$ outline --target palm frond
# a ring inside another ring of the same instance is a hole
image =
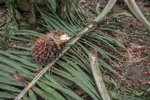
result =
[[[44,20],[46,23],[46,25],[43,24],[44,26],[50,30],[56,29],[63,30],[66,34],[71,35],[75,34],[75,33],[81,29],[78,28],[74,25],[72,25],[64,21],[57,16],[59,15],[53,14],[55,15],[46,12],[43,10],[39,9],[39,11],[44,19]]]
[[[112,58],[113,56],[109,52],[102,49],[101,46],[103,42],[109,48],[120,56],[124,57],[115,47],[121,48],[125,49],[125,47],[115,39],[112,37],[105,37],[103,32],[99,30],[92,30],[93,24],[89,25],[83,29],[82,29],[82,25],[85,25],[84,21],[80,23],[77,19],[69,9],[69,6],[74,5],[72,6],[76,7],[76,2],[72,3],[68,3],[67,13],[67,18],[68,22],[61,19],[55,12],[55,4],[51,9],[52,13],[48,13],[42,10],[37,7],[46,24],[41,23],[49,30],[58,29],[69,35],[73,36],[77,34],[69,43],[61,55],[55,60],[51,63],[46,66],[42,69],[38,67],[42,65],[37,64],[32,60],[30,52],[31,48],[24,46],[25,47],[17,46],[12,46],[8,50],[4,51],[0,50],[0,64],[1,62],[0,69],[0,99],[4,100],[9,98],[17,100],[19,99],[26,100],[37,100],[40,98],[47,100],[51,99],[54,100],[68,100],[83,100],[83,98],[76,94],[71,88],[72,84],[77,84],[83,90],[92,98],[95,100],[101,100],[100,96],[95,85],[94,79],[90,67],[89,60],[88,56],[90,49],[95,48],[98,52],[100,56],[99,61],[101,65],[100,69],[107,68],[111,72],[119,76],[110,65],[105,62],[104,58],[108,60],[115,65],[115,62]],[[10,39],[18,41],[24,41],[28,43],[36,42],[34,41],[43,35],[43,33],[33,32],[35,31],[22,30],[17,31],[13,31],[10,35]],[[19,80],[13,77],[12,78],[12,74],[16,76],[16,70],[25,80],[27,84],[24,84]],[[114,4],[115,4],[116,0],[109,0],[109,2],[105,9],[110,10]],[[103,11],[99,17],[94,20],[95,21],[101,20],[108,12]],[[36,68],[40,70],[40,72],[36,72]],[[80,13],[78,9],[76,9],[76,12]],[[81,20],[84,16],[79,16]],[[51,67],[53,64],[54,68]],[[109,30],[113,30],[108,28]],[[77,31],[81,30],[80,32]],[[87,33],[87,35],[84,34]],[[110,4],[110,9],[109,7]],[[115,59],[118,60],[120,59]]]

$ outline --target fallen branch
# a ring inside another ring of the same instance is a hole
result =
[[[111,100],[111,99],[108,92],[102,77],[102,75],[100,71],[99,66],[98,60],[97,51],[93,50],[91,50],[89,54],[90,65],[91,67],[94,78],[99,92],[103,100]]]

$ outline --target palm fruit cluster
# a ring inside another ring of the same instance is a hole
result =
[[[51,62],[58,57],[60,53],[62,53],[63,50],[65,46],[65,42],[68,40],[65,39],[60,38],[65,36],[63,36],[63,32],[60,32],[59,30],[56,30],[52,31],[43,36],[36,41],[32,48],[31,52],[33,60],[37,62],[38,63],[49,63]],[[71,38],[66,38],[69,39]]]

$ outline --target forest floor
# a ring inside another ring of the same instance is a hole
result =
[[[122,75],[122,79],[117,78],[114,74],[111,73],[106,69],[104,73],[105,77],[112,79],[117,83],[120,83],[116,85],[121,85],[127,89],[132,88],[136,89],[136,93],[140,92],[140,89],[138,88],[148,88],[150,84],[150,36],[149,32],[150,33],[138,20],[130,11],[128,8],[128,6],[122,0],[118,0],[116,4],[113,8],[111,12],[106,16],[108,17],[103,19],[105,20],[106,19],[108,24],[109,23],[113,22],[114,24],[112,25],[121,27],[121,31],[125,34],[121,35],[117,33],[113,33],[107,32],[108,35],[112,36],[122,43],[129,51],[130,53],[130,55],[126,54],[128,53],[121,52],[130,59],[125,59],[121,62],[118,61],[118,65],[113,67],[118,74]],[[101,13],[96,11],[96,7],[99,6],[100,10],[102,11],[106,4],[107,4],[108,0],[104,1],[106,0],[80,0],[80,1],[83,6],[85,14],[87,14],[87,16],[95,15],[99,15],[96,13]],[[148,21],[150,21],[150,1],[146,0],[136,0],[136,2],[140,9],[143,14],[144,14]],[[90,20],[94,17],[92,16],[93,17],[89,17],[89,21]]]

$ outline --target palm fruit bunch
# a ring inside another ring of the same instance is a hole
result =
[[[39,38],[32,47],[31,53],[32,55],[33,60],[37,62],[38,63],[49,63],[56,59],[62,52],[65,46],[66,42],[67,41],[71,38],[70,37],[59,30],[53,30],[55,31],[51,31],[45,35]]]

